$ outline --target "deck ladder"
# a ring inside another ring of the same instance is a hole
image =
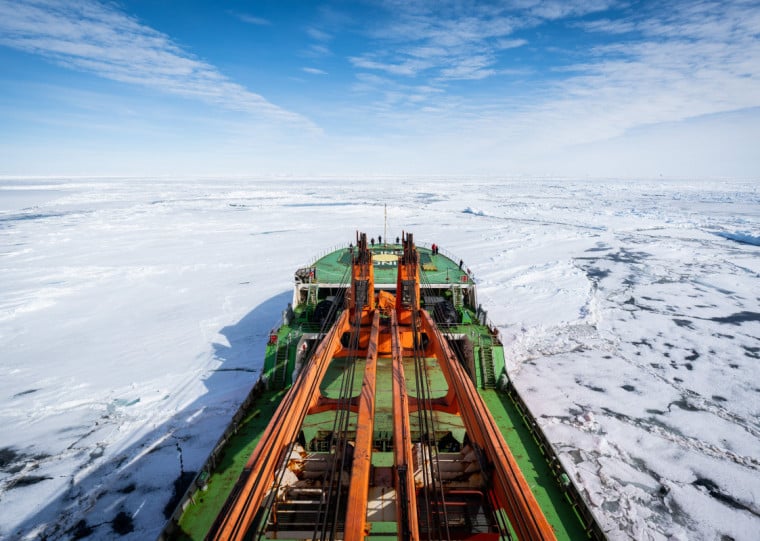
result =
[[[463,294],[461,286],[456,285],[452,285],[451,292],[452,290],[452,301],[455,308],[463,308]]]
[[[275,365],[273,372],[272,383],[272,387],[275,388],[280,389],[285,387],[285,381],[287,373],[288,361],[291,337],[289,332],[283,343],[279,344],[277,351]]]
[[[492,345],[490,338],[483,340],[485,339],[480,339],[479,355],[481,367],[481,384],[483,389],[491,389],[496,387],[496,377],[494,367]]]
[[[308,284],[307,297],[307,308],[308,314],[312,314],[318,303],[319,299],[318,300],[319,285],[315,283]]]
[[[308,306],[312,307],[316,307],[318,302],[318,298],[319,284],[308,284],[308,291],[307,302]]]

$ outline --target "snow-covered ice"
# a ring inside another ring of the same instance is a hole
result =
[[[293,272],[322,253],[353,240],[354,230],[383,234],[383,204],[387,204],[389,237],[411,230],[419,243],[434,243],[465,262],[477,277],[479,300],[504,339],[510,373],[611,539],[755,540],[760,529],[760,252],[760,193],[755,183],[719,182],[405,180],[244,180],[0,179],[0,538],[19,539],[76,537],[150,539],[159,534],[176,484],[196,472],[258,374],[266,338],[290,298]]]

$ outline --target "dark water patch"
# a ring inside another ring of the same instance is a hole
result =
[[[714,234],[718,236],[738,243],[747,245],[760,246],[760,237],[754,236],[747,233],[737,232],[715,232]]]
[[[188,488],[195,478],[197,472],[191,471],[183,471],[175,480],[173,486],[173,493],[163,510],[164,515],[166,519],[170,518]]]
[[[660,369],[663,367],[658,363],[650,363],[651,368]],[[667,357],[667,354],[666,355]]]
[[[611,250],[611,247],[602,243],[598,243],[596,247],[585,250],[585,252],[600,252],[607,251]]]
[[[693,369],[693,364],[688,362],[683,365],[688,369],[686,370],[692,371]]]
[[[606,255],[606,258],[617,263],[634,264],[651,257],[652,254],[642,251],[630,251],[625,249],[621,249],[617,252]]]
[[[40,389],[29,389],[15,394],[12,398],[16,398],[30,394],[37,392]]]
[[[586,267],[585,270],[586,274],[589,279],[596,280],[604,279],[611,274],[611,271],[607,270],[600,269],[595,267]]]
[[[124,511],[120,511],[114,518],[111,523],[113,532],[119,535],[123,536],[128,534],[134,531],[134,525],[133,518]]]
[[[664,342],[663,345],[669,349],[672,349],[676,346],[668,342]]]
[[[694,330],[695,328],[691,320],[678,318],[673,318],[674,323],[679,327],[683,328],[687,328],[691,330]]]
[[[76,540],[83,539],[88,537],[94,533],[94,529],[90,526],[87,523],[84,519],[82,519],[74,525],[71,529],[66,532],[70,537],[71,539]]]
[[[693,361],[697,360],[700,356],[700,355],[696,350],[692,349],[691,350],[692,354],[685,357],[686,362],[687,361]]]
[[[664,302],[664,299],[659,298],[655,298],[646,296],[642,296],[641,298],[648,301],[653,302]]]
[[[34,466],[36,463],[49,457],[49,455],[42,453],[34,454],[34,455],[21,452],[12,447],[0,448],[0,471],[5,473],[14,474],[23,470],[26,466],[30,464]]]
[[[724,397],[719,395],[712,395],[712,399],[719,402],[725,402],[728,400]]]
[[[653,347],[652,345],[646,338],[642,338],[641,340],[634,342],[632,342],[632,345],[637,346],[647,346],[650,350],[654,348]]]
[[[668,406],[668,411],[671,411],[671,406],[675,406],[685,411],[700,411],[700,409],[689,402],[684,398],[676,401],[671,402]]]
[[[627,384],[623,385],[622,384],[621,388],[629,392],[634,392],[636,389],[633,385]]]
[[[596,386],[582,382],[580,379],[576,379],[575,382],[576,384],[589,389],[595,392],[604,393],[606,393],[606,389],[601,387]]]
[[[632,296],[622,303],[625,305],[636,305],[636,301],[634,297]]]
[[[236,367],[238,368],[219,368],[212,371],[217,372],[244,372],[255,373],[259,370],[255,368],[251,369],[253,368]]]
[[[26,475],[28,476],[23,476],[17,479],[12,483],[11,487],[14,488],[29,486],[39,483],[43,481],[53,479],[53,478],[49,476],[39,475]]]
[[[289,203],[281,205],[284,207],[300,208],[307,207],[335,207],[350,206],[356,204],[352,202],[316,202],[314,203]]]
[[[734,335],[721,333],[713,333],[712,336],[717,338],[734,339]]]
[[[760,312],[741,311],[725,317],[718,317],[708,318],[712,321],[724,324],[741,325],[742,323],[760,321]]]
[[[286,229],[284,230],[279,230],[263,231],[249,234],[252,236],[267,235],[269,235],[283,233],[285,233],[293,231],[293,229]]]
[[[742,347],[745,351],[745,356],[756,359],[760,359],[760,347],[752,347],[744,345],[742,345]]]
[[[583,455],[580,450],[574,449],[568,451],[568,453],[571,457],[572,458],[574,463],[576,464],[580,464],[584,462],[585,461]]]
[[[422,192],[415,195],[415,199],[420,202],[427,203],[432,203],[441,202],[449,199],[440,195],[441,194],[426,192]]]
[[[7,472],[9,467],[11,467],[19,461],[19,458],[23,457],[24,455],[15,449],[10,447],[6,447],[1,449],[0,450],[0,471],[4,471]]]
[[[131,483],[123,487],[117,491],[123,494],[129,494],[133,492],[136,488],[136,484],[135,483]]]
[[[683,437],[684,435],[678,426],[674,426],[668,423],[656,416],[651,416],[645,419],[641,418],[631,418],[635,425],[649,430],[653,427],[658,427],[670,433]]]
[[[657,415],[662,415],[666,413],[665,411],[656,409],[646,409],[645,411],[650,414]]]
[[[466,207],[462,212],[462,213],[477,216],[485,216],[484,212],[481,210],[477,210],[470,207]]]
[[[18,214],[12,214],[0,217],[0,223],[7,223],[23,221],[27,221],[40,220],[50,218],[56,218],[66,216],[68,213],[22,213]]]
[[[740,365],[735,363],[729,363],[729,367],[733,369],[737,369],[740,368]]]
[[[756,516],[760,516],[760,513],[751,507],[737,500],[732,496],[723,492],[715,482],[706,478],[699,477],[691,484],[696,487],[705,489],[711,497],[735,509],[749,512]]]
[[[103,456],[105,448],[106,447],[101,444],[102,445],[98,445],[95,449],[91,451],[89,455],[90,463],[95,460]]]

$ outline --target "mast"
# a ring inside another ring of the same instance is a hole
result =
[[[387,244],[387,204],[384,204],[384,232],[383,237],[386,244]]]

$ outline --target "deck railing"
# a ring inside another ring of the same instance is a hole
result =
[[[305,267],[312,267],[321,259],[327,255],[336,251],[349,248],[348,244],[344,242],[339,244],[334,245],[330,248],[324,249],[318,252]],[[444,248],[438,247],[438,251],[450,259],[455,262],[463,259]],[[415,245],[431,250],[432,250],[432,243],[420,242]],[[464,268],[471,280],[475,281],[475,274],[467,267]],[[401,246],[394,243],[379,243],[371,246]]]

